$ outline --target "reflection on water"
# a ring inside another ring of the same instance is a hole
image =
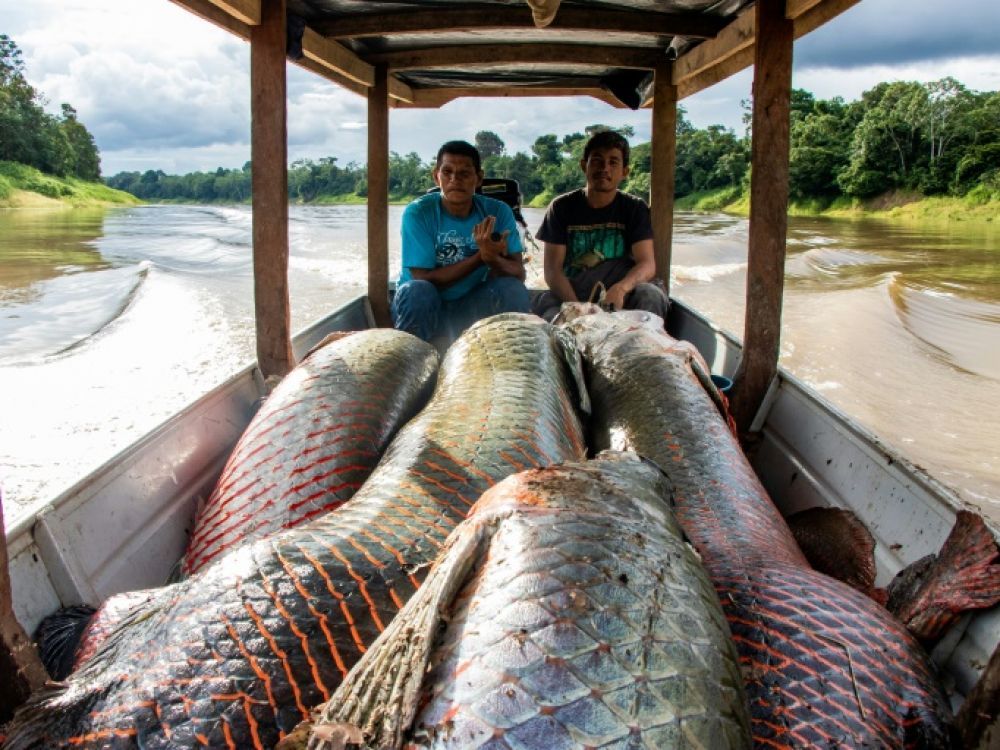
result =
[[[208,206],[147,206],[103,211],[0,211],[0,387],[5,403],[0,439],[0,475],[6,503],[17,513],[50,498],[250,361],[253,356],[252,264],[249,208]],[[1000,231],[990,225],[930,227],[868,221],[790,218],[781,364],[939,479],[1000,520],[1000,396]],[[290,214],[292,325],[297,330],[365,290],[365,207],[353,206],[292,207]],[[743,329],[747,221],[722,215],[681,214],[675,222],[673,293],[738,335]],[[398,273],[400,207],[390,208],[391,274]],[[542,212],[525,210],[530,229],[537,230]]]
[[[103,235],[104,210],[44,211],[0,209],[0,304],[10,304],[27,300],[31,296],[33,283],[84,270],[98,270],[109,263],[92,244]]]

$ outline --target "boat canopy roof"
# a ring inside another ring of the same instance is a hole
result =
[[[652,104],[654,71],[666,71],[681,100],[753,64],[754,0],[624,0],[600,2],[581,0],[392,0],[384,3],[358,0],[287,0],[289,55],[296,63],[364,96],[374,84],[376,66],[385,66],[388,72],[390,107],[437,107],[462,96],[542,96],[589,95],[615,106],[635,109]],[[174,0],[181,5],[248,39],[250,27],[259,23],[261,0]],[[785,14],[793,23],[797,38],[855,4],[858,0],[787,0]]]

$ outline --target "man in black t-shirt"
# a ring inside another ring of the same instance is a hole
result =
[[[544,242],[544,273],[549,289],[534,302],[533,311],[549,320],[555,316],[562,302],[598,300],[595,289],[600,281],[605,291],[603,302],[609,309],[642,309],[666,318],[669,302],[662,287],[652,283],[656,272],[653,250],[653,234],[648,206],[640,199],[619,191],[618,187],[628,174],[629,145],[625,138],[613,131],[602,131],[591,137],[585,147],[581,167],[586,177],[586,187],[557,197],[550,205],[536,236]]]

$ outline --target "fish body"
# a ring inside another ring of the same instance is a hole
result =
[[[309,522],[233,550],[184,581],[163,590],[151,606],[134,609],[94,656],[62,686],[43,691],[21,708],[9,728],[7,749],[31,748],[271,748],[315,706],[328,699],[343,677],[417,588],[445,539],[485,489],[513,472],[583,457],[585,449],[566,361],[569,352],[554,328],[529,315],[506,315],[479,322],[454,343],[442,366],[431,402],[399,432],[366,484],[343,506]]]
[[[810,568],[787,526],[755,476],[719,410],[705,363],[691,346],[610,314],[582,317],[569,324],[584,356],[593,407],[592,446],[633,450],[657,463],[671,478],[678,521],[701,556],[725,610],[741,657],[756,746],[769,748],[850,747],[891,748],[941,748],[950,746],[949,709],[922,648],[885,609],[851,588]]]
[[[411,335],[391,329],[372,329],[346,334],[312,352],[284,378],[265,401],[237,443],[207,503],[197,515],[181,569],[186,576],[196,572],[228,550],[322,515],[349,500],[376,466],[394,433],[426,403],[432,389],[439,359],[433,347]]]
[[[605,454],[597,460],[517,473],[486,492],[450,538],[423,587],[342,684],[313,730],[312,750],[332,750],[330,730],[348,727],[372,749],[478,748],[533,750],[588,747],[647,748],[749,748],[749,722],[736,652],[712,585],[691,548],[687,545],[669,507],[670,487],[661,471],[633,454]]]

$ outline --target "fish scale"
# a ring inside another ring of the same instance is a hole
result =
[[[313,750],[342,747],[327,736],[346,727],[370,749],[488,748],[492,750],[556,750],[576,748],[703,748],[713,750],[750,747],[750,727],[736,653],[712,585],[669,510],[669,484],[658,469],[633,454],[602,454],[597,460],[517,473],[488,491],[452,535],[424,585],[320,711],[308,747]]]
[[[571,354],[554,328],[532,316],[506,314],[477,324],[455,343],[442,365],[435,392],[428,406],[399,432],[371,477],[347,504],[317,519],[226,554],[194,576],[162,593],[154,607],[135,610],[88,664],[69,678],[65,687],[41,692],[19,711],[10,728],[6,748],[102,747],[183,748],[270,748],[336,688],[348,670],[415,591],[445,539],[484,490],[522,465],[541,466],[582,457],[585,451],[566,360]]]
[[[438,362],[433,348],[411,335],[389,328],[347,333],[310,354],[280,382],[256,414],[235,447],[210,498],[198,514],[181,567],[186,576],[196,572],[235,545],[247,543],[284,528],[290,528],[342,505],[354,494],[375,467],[393,434],[426,403]]]
[[[877,748],[944,748],[950,746],[950,711],[922,648],[884,608],[849,587],[808,567],[786,524],[760,484],[713,400],[707,366],[691,346],[619,316],[603,314],[580,317],[568,326],[582,346],[593,405],[592,446],[634,450],[661,465],[673,482],[678,521],[700,554],[721,599],[739,651],[751,710],[755,744],[762,748],[854,747]]]

